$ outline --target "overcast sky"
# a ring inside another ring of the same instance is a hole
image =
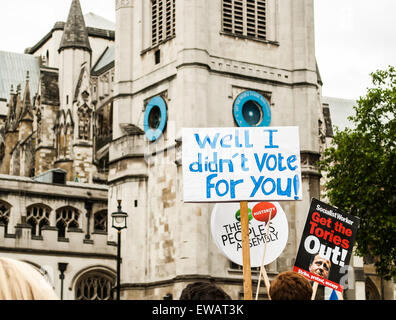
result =
[[[323,82],[323,95],[349,99],[356,99],[365,94],[366,89],[370,84],[369,73],[378,69],[384,68],[389,65],[396,65],[396,0],[314,0],[315,10],[315,23],[316,55]],[[23,53],[24,49],[37,43],[44,35],[50,31],[56,21],[66,21],[71,2],[71,0],[16,0],[8,1],[0,0],[0,50]],[[84,14],[91,12],[115,22],[114,0],[79,0]]]

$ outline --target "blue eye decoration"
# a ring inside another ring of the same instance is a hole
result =
[[[163,133],[165,129],[167,121],[167,111],[166,104],[163,98],[159,96],[156,96],[150,99],[146,107],[143,125],[145,134],[148,140],[153,141],[157,140]]]
[[[239,127],[261,127],[268,126],[271,122],[271,112],[269,104],[267,100],[260,94],[254,91],[243,91],[235,100],[233,106],[233,112],[234,118],[236,122]]]

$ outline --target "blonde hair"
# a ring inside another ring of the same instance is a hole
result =
[[[0,300],[60,300],[49,283],[46,280],[39,272],[30,265],[24,262],[8,258],[0,257]]]

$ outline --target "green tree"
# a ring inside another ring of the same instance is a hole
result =
[[[396,76],[395,68],[390,66],[385,70],[379,70],[370,74],[372,79],[372,87],[368,89],[366,96],[359,99],[354,107],[356,113],[348,119],[354,123],[353,127],[342,130],[336,129],[332,146],[326,149],[319,164],[320,169],[327,177],[325,185],[326,194],[331,204],[346,212],[361,218],[356,240],[357,244],[357,254],[361,256],[371,256],[375,258],[375,266],[378,274],[387,280],[396,277]]]

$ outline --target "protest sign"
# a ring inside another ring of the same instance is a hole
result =
[[[249,233],[250,263],[251,267],[261,267],[265,244],[267,241],[267,248],[264,260],[264,265],[271,263],[281,254],[287,244],[288,236],[288,224],[286,216],[281,206],[276,202],[248,202],[249,220]],[[213,209],[211,219],[211,232],[215,243],[221,252],[230,260],[239,265],[243,265],[241,236],[240,209],[239,203],[217,203]],[[263,216],[271,211],[271,219],[269,222],[268,234],[267,231],[267,225],[268,219],[263,221]]]
[[[183,128],[182,137],[183,191],[184,202],[213,202],[298,200],[302,199],[300,156],[298,127],[253,127],[249,128]]]
[[[342,212],[338,209],[313,198],[311,204],[302,236],[298,252],[293,270],[307,278],[325,286],[341,292],[343,291],[343,286],[340,282],[341,278],[345,275],[351,256],[358,226],[359,218]]]

